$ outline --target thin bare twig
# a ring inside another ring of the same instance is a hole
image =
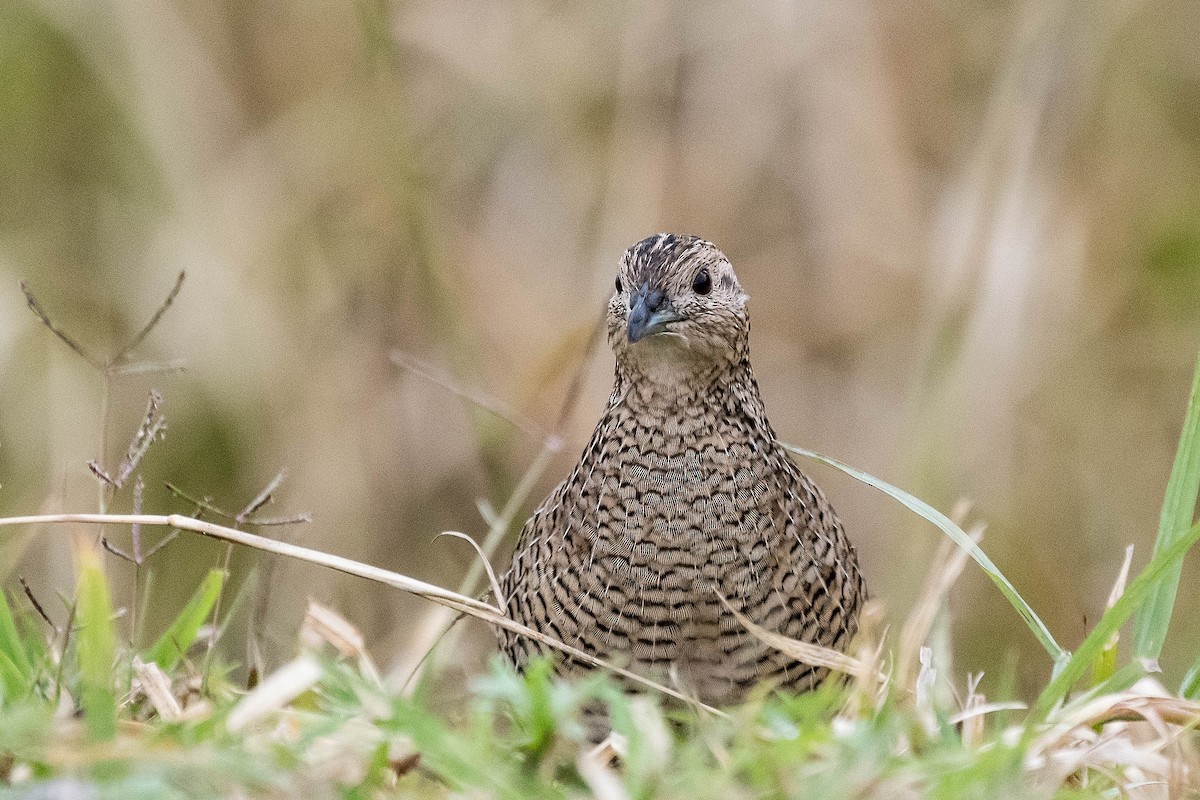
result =
[[[27,598],[35,610],[39,615],[54,632],[57,636],[61,632],[48,615],[33,593],[24,576],[20,575],[18,580]]]
[[[115,545],[106,537],[102,536],[100,541],[103,548],[110,553],[130,563],[137,563],[131,554],[125,552]]]
[[[235,520],[239,523],[245,523],[250,516],[272,501],[274,492],[279,488],[286,475],[286,470],[281,468],[271,480],[245,508],[235,516]]]
[[[186,371],[186,362],[181,359],[175,359],[170,361],[160,362],[130,362],[114,365],[108,368],[108,373],[113,376],[119,376],[149,374],[161,374]]]
[[[105,365],[93,356],[61,328],[57,326],[41,306],[26,281],[22,280],[19,285],[26,299],[28,307],[45,327],[49,330],[69,348],[96,369],[103,370]]]
[[[180,271],[172,288],[149,321],[142,328],[119,352],[110,362],[108,366],[113,366],[142,343],[148,334],[155,328],[177,297],[183,285],[186,275],[185,271]]]
[[[69,612],[65,623],[62,629],[62,644],[59,652],[64,653],[68,651],[77,611],[77,604],[74,600],[69,603]],[[54,703],[56,707],[61,699],[64,672],[68,659],[59,657],[54,681],[55,693]]]
[[[170,482],[164,482],[165,488],[173,495],[194,505],[200,510],[207,511],[221,518],[230,520],[234,520],[236,515],[226,511],[214,505],[210,498],[198,499],[188,494]]]
[[[137,589],[141,586],[143,557],[141,546],[141,524],[132,524],[131,529],[131,547],[134,560],[134,580],[131,601],[130,643],[131,649],[136,647],[136,636],[140,629],[140,614],[142,607]],[[132,512],[136,515],[141,515],[143,507],[144,481],[139,473],[133,486]]]
[[[177,529],[172,530],[144,553],[141,546],[141,523],[136,523],[131,526],[131,554],[115,546],[107,537],[101,537],[101,544],[106,551],[135,565],[135,587],[140,585],[140,567],[177,537],[181,531]],[[144,483],[139,474],[134,486],[133,497],[133,515],[140,515],[142,510]],[[133,617],[135,630],[138,617],[138,596],[135,592],[133,603]],[[198,505],[196,514],[203,510]]]
[[[166,536],[148,550],[144,556],[144,560],[148,560],[172,541],[182,532],[177,529],[173,529]]]
[[[267,527],[308,523],[312,521],[312,515],[308,512],[300,512],[286,516],[260,517],[251,515],[243,516],[246,512],[235,514],[225,510],[215,505],[210,498],[199,499],[188,494],[170,482],[165,482],[164,485],[171,494],[192,504],[218,517],[243,524]],[[279,485],[273,481],[271,485],[271,491]],[[268,501],[273,498],[268,497]],[[280,475],[285,474],[281,471]]]
[[[436,374],[429,366],[402,350],[393,350],[389,357],[392,363],[457,396],[492,413],[530,436],[545,440],[547,435],[544,429],[539,425],[500,401],[483,393],[463,387],[448,377]]]
[[[449,622],[441,628],[430,645],[416,662],[405,679],[399,686],[399,690],[406,693],[409,688],[421,674],[426,664],[444,639],[454,630],[454,626],[458,624],[466,615],[461,612],[452,616]],[[439,608],[439,612],[445,609]]]
[[[472,564],[459,588],[463,594],[472,594],[476,589],[485,564],[497,547],[535,484],[540,479],[551,459],[564,445],[561,433],[577,403],[590,361],[605,325],[606,316],[601,315],[592,329],[582,358],[576,369],[558,413],[554,431],[548,435],[538,424],[528,421],[497,400],[479,392],[463,388],[450,379],[433,375],[425,366],[403,351],[392,351],[391,360],[398,365],[475,404],[500,416],[522,430],[538,435],[543,441],[543,447],[520,481],[502,510],[489,521],[489,531],[480,547],[483,559]]]
[[[605,309],[598,317],[589,336],[583,355],[578,364],[560,408],[554,427],[555,434],[560,435],[577,405],[592,358],[606,328],[607,310]]]
[[[548,439],[529,467],[502,510],[491,525],[482,545],[482,551],[489,559],[505,535],[513,521],[556,453],[562,449],[562,441],[556,437]],[[458,590],[465,594],[472,594],[478,591],[478,582],[484,571],[483,562],[477,561],[471,565]]]
[[[42,307],[26,281],[20,281],[20,288],[26,299],[28,307],[43,324],[70,349],[76,353],[97,370],[114,374],[126,374],[150,371],[171,371],[182,369],[181,362],[168,362],[164,364],[121,364],[120,362],[139,346],[160,321],[177,297],[184,283],[185,273],[181,271],[169,293],[143,328],[124,345],[119,352],[106,362],[102,361],[94,356],[54,322]]]
[[[169,362],[165,365],[126,363],[127,357],[157,325],[178,296],[185,278],[185,273],[180,272],[171,290],[147,323],[109,360],[103,361],[84,348],[64,330],[56,325],[40,304],[27,282],[21,281],[20,286],[30,309],[39,320],[70,349],[101,373],[104,383],[101,399],[99,442],[99,458],[88,463],[89,468],[100,481],[98,488],[98,505],[101,512],[105,512],[112,497],[136,469],[137,464],[155,438],[165,429],[165,422],[153,412],[161,401],[156,392],[152,394],[151,409],[126,453],[114,476],[104,465],[107,459],[112,385],[115,376],[152,371],[167,371],[182,368],[181,362]]]
[[[312,514],[308,512],[300,512],[291,516],[261,517],[252,516],[245,520],[246,524],[250,524],[259,527],[276,527],[310,523],[313,519]]]

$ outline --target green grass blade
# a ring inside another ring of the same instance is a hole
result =
[[[185,607],[168,628],[142,658],[146,661],[153,661],[166,672],[172,669],[194,642],[199,631],[210,614],[220,594],[225,577],[224,570],[214,569],[209,572]]]
[[[1163,575],[1169,571],[1200,538],[1200,523],[1191,527],[1182,538],[1177,539],[1153,557],[1151,561],[1129,585],[1124,593],[1100,619],[1068,662],[1057,673],[1035,703],[1031,715],[1036,722],[1044,719],[1061,699],[1065,696],[1107,645],[1110,638],[1135,611],[1142,607],[1147,598],[1161,582]]]
[[[1200,493],[1200,359],[1198,359],[1182,431],[1160,514],[1159,528],[1153,551],[1155,556],[1186,534],[1194,521],[1198,493]],[[1156,660],[1160,654],[1171,619],[1182,568],[1182,560],[1163,571],[1144,606],[1140,609],[1134,624],[1133,652],[1136,657]]]
[[[115,637],[112,621],[112,608],[103,570],[95,550],[80,547],[77,557],[79,573],[77,591],[76,616],[79,627],[76,637],[76,652],[79,665],[80,688],[79,697],[88,734],[92,740],[109,740],[116,734],[116,707],[114,685]]]
[[[1127,691],[1147,674],[1146,670],[1141,662],[1129,662],[1118,668],[1104,682],[1094,685],[1089,692],[1095,697]]]
[[[1183,681],[1179,693],[1183,697],[1192,700],[1200,699],[1200,660],[1198,660],[1191,666]]]
[[[1091,665],[1091,682],[1093,686],[1102,684],[1111,678],[1116,671],[1117,655],[1117,643],[1113,640],[1109,646],[1104,647]]]
[[[29,687],[26,677],[8,656],[0,651],[0,707],[3,707],[4,701],[20,696]]]
[[[885,493],[939,528],[970,555],[982,568],[1024,620],[1035,636],[1055,661],[1056,666],[1063,664],[1070,654],[1059,645],[1040,618],[986,554],[960,527],[942,513],[912,495],[869,474],[831,458],[802,448],[780,443],[787,451],[819,461],[842,471],[854,478]]]
[[[4,592],[0,591],[0,654],[8,663],[0,673],[0,683],[9,697],[16,695],[29,685],[33,671],[33,663],[26,649],[25,644],[17,630],[8,600]]]
[[[1119,634],[1114,634],[1110,639],[1092,664],[1091,669],[1092,673],[1091,680],[1093,686],[1101,685],[1113,677],[1117,667],[1117,653],[1119,642]],[[1106,605],[1106,611],[1112,606],[1124,591],[1128,576],[1134,550],[1133,545],[1126,547],[1125,556]]]
[[[40,674],[51,664],[41,618],[32,614],[27,614],[17,621],[21,624],[24,649],[31,667],[30,677],[36,682]]]

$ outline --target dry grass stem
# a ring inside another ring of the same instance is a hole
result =
[[[61,629],[53,622],[40,603],[23,575],[18,575],[18,580],[25,595],[36,612],[56,636],[61,635]]]
[[[235,520],[240,524],[247,522],[251,516],[267,504],[272,502],[274,493],[282,483],[286,476],[286,470],[281,469],[244,509],[236,515]]]
[[[428,366],[411,355],[401,350],[395,350],[389,355],[392,363],[449,392],[470,403],[486,410],[530,436],[543,441],[550,436],[544,428],[495,398],[481,392],[465,388],[448,376],[440,375]]]
[[[499,608],[507,608],[507,600],[504,596],[492,565],[480,545],[471,537],[464,533],[456,531],[444,531],[436,537],[447,536],[463,540],[469,543],[479,557],[488,578],[491,591]]]
[[[129,362],[111,367],[108,371],[112,376],[119,376],[149,374],[159,374],[181,372],[186,369],[186,362],[181,359],[176,359],[160,362]]]
[[[624,787],[623,781],[609,765],[611,760],[604,753],[598,748],[580,754],[575,763],[580,776],[587,785],[596,800],[628,800],[629,796]]]
[[[588,755],[593,759],[604,765],[611,765],[627,754],[627,741],[623,735],[615,732],[610,732],[607,737],[593,748]]]
[[[887,679],[886,675],[863,660],[826,647],[794,639],[766,629],[758,625],[734,608],[725,597],[718,595],[721,601],[734,616],[752,635],[800,662],[813,666],[824,667],[859,679],[870,680],[886,683]]]
[[[85,360],[89,364],[98,369],[104,369],[104,365],[96,359],[62,329],[57,326],[41,306],[26,281],[22,280],[19,286],[26,299],[27,306],[44,326],[70,349]]]
[[[1161,797],[1190,796],[1167,792],[1170,786],[1191,785],[1187,775],[1196,773],[1195,758],[1186,756],[1180,747],[1180,738],[1184,732],[1200,728],[1200,703],[1167,695],[1156,681],[1146,678],[1129,691],[1099,696],[1069,705],[1058,713],[1049,726],[1035,738],[1025,756],[1026,770],[1040,772],[1048,785],[1057,785],[1071,775],[1091,769],[1104,772],[1116,785],[1128,792],[1136,786],[1159,785],[1162,789]],[[1167,757],[1162,752],[1169,748],[1177,749],[1176,757]],[[1022,731],[1011,730],[1011,737],[1018,738]]]
[[[88,524],[168,526],[251,547],[259,550],[300,560],[397,588],[531,639],[550,648],[558,650],[581,662],[610,671],[632,682],[703,709],[715,715],[728,716],[719,710],[695,701],[687,695],[606,661],[510,619],[499,608],[459,593],[400,574],[349,559],[181,515],[58,514],[20,517],[0,518],[0,527],[37,524]]]
[[[170,680],[155,662],[143,662],[136,657],[133,662],[136,680],[133,690],[145,695],[159,717],[167,721],[179,720],[182,715],[182,708],[173,691]]]
[[[938,612],[942,606],[950,589],[961,574],[970,556],[968,551],[959,547],[950,539],[945,539],[941,543],[927,575],[923,591],[907,618],[901,631],[897,656],[897,680],[900,686],[909,686],[914,678],[912,671],[914,665],[919,665],[920,650],[928,638]],[[978,524],[967,533],[977,545],[981,539],[984,527]]]
[[[80,356],[91,366],[107,375],[121,375],[148,372],[174,371],[184,368],[181,362],[168,362],[164,364],[134,363],[121,363],[126,357],[140,345],[159,323],[178,295],[187,275],[181,271],[169,293],[143,328],[128,341],[113,358],[103,361],[95,357],[84,348],[61,328],[56,325],[37,300],[27,282],[21,280],[20,287],[29,308],[42,324],[70,349]]]
[[[272,673],[242,699],[231,711],[226,722],[227,729],[232,733],[239,732],[270,716],[316,685],[321,676],[321,667],[313,657],[302,656]]]
[[[1127,545],[1123,562],[1106,603],[1106,608],[1111,609],[1118,601],[1125,591],[1134,551],[1134,545]],[[1119,629],[1115,630],[1105,646],[1107,650],[1115,649],[1119,640]]]
[[[396,688],[405,696],[411,696],[418,686],[418,679],[432,657],[441,641],[453,630],[453,625],[460,621],[464,615],[460,613],[456,613],[444,606],[436,605],[427,608],[413,627],[413,631],[407,641],[407,645],[393,663],[389,672],[388,683]]]
[[[356,660],[363,675],[377,686],[382,686],[382,680],[378,671],[366,648],[361,632],[346,619],[332,610],[314,601],[310,600],[307,608],[301,636],[302,641],[318,640],[329,643],[345,657]]]
[[[158,324],[166,312],[174,302],[181,290],[186,278],[186,271],[180,271],[172,288],[150,319],[136,335],[130,339],[108,366],[113,367],[119,361],[139,346]]]
[[[980,718],[989,714],[1005,711],[1019,711],[1027,709],[1027,704],[1016,701],[1006,701],[1002,702],[968,702],[968,707],[949,716],[946,720],[953,726],[975,718]]]

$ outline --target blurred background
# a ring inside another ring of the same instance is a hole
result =
[[[729,255],[752,299],[754,365],[780,438],[826,453],[906,488],[946,511],[966,497],[987,529],[984,546],[1067,648],[1075,646],[1102,609],[1128,543],[1137,569],[1148,559],[1200,338],[1200,10],[1189,0],[1012,1],[516,2],[466,0],[243,2],[0,0],[0,514],[95,510],[101,493],[87,461],[115,466],[157,388],[170,430],[140,464],[146,512],[194,511],[163,483],[237,512],[282,468],[288,473],[268,514],[312,513],[313,522],[265,532],[455,588],[477,558],[465,542],[433,536],[447,528],[485,537],[479,505],[502,508],[554,429],[567,443],[539,476],[493,562],[504,565],[521,521],[573,464],[607,398],[613,361],[606,345],[587,350],[624,247],[661,229],[711,238]],[[238,662],[251,633],[269,664],[291,656],[306,598],[329,603],[362,628],[379,663],[403,675],[436,620],[425,602],[332,572],[234,550],[234,582],[258,581],[228,646]],[[893,626],[903,621],[942,534],[870,489],[817,464],[806,465],[840,509]],[[1026,686],[1044,681],[1051,664],[1023,624],[979,570],[970,565],[951,597],[955,672],[1015,670]],[[54,593],[72,582],[68,529],[5,532],[0,557],[6,587],[22,574],[60,621],[66,616]],[[185,534],[153,558],[148,630],[172,617],[225,546]],[[173,307],[133,355],[138,363],[182,360],[186,370],[106,375],[67,348],[25,308],[24,279],[48,315],[100,363],[117,354],[161,304],[182,269],[188,277]],[[1191,558],[1162,665],[1173,683],[1200,652],[1200,592]],[[465,674],[477,670],[493,646],[489,631],[471,622],[445,661]],[[131,602],[134,570],[110,558],[118,598]],[[449,384],[488,398],[519,425],[445,388]],[[396,350],[424,365],[423,375],[393,363]],[[108,505],[131,508],[128,484]],[[128,549],[129,531],[110,530],[114,543]]]

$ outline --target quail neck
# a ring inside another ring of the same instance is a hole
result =
[[[866,596],[855,553],[824,493],[783,452],[767,419],[750,363],[747,299],[729,261],[712,243],[688,235],[658,234],[633,245],[622,257],[608,309],[607,332],[616,362],[614,386],[607,405],[577,465],[524,524],[510,568],[501,581],[502,599],[511,617],[564,642],[648,676],[674,681],[709,703],[735,702],[763,680],[787,689],[809,689],[826,675],[821,669],[796,662],[752,636],[725,607],[726,601],[759,625],[791,637],[836,648],[844,647],[857,628],[858,609]],[[542,649],[532,641],[502,632],[502,648],[519,667]],[[586,666],[563,658],[557,668],[567,674],[586,672]]]

